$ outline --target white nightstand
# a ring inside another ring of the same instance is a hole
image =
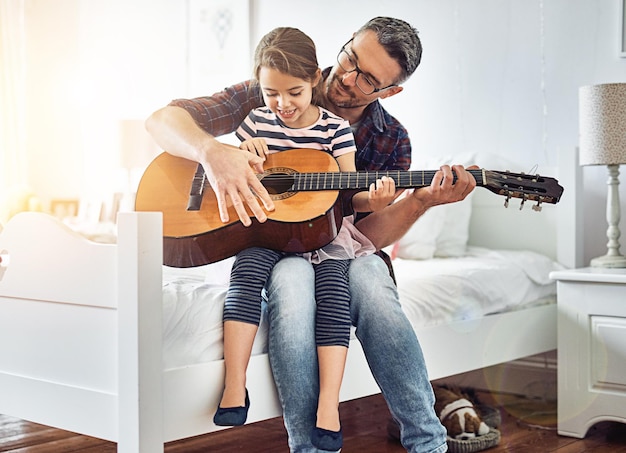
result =
[[[626,423],[626,269],[584,268],[580,269],[552,272],[549,276],[557,281],[558,313],[558,434],[583,438],[589,428],[599,421],[608,420]]]

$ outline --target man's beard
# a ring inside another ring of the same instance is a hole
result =
[[[346,109],[353,108],[362,108],[370,103],[360,99],[354,95],[351,88],[343,85],[339,77],[332,73],[327,80],[326,99],[327,103],[337,107]],[[355,87],[354,89],[359,89]]]

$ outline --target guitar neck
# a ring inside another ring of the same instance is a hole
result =
[[[412,171],[394,170],[346,172],[336,172],[336,163],[331,156],[321,151],[307,150],[292,150],[269,155],[264,174],[257,175],[270,194],[281,194],[308,191],[337,191],[341,190],[354,191],[367,190],[372,183],[384,176],[392,178],[399,189],[418,188],[429,186],[438,170],[418,170]],[[498,195],[506,196],[507,202],[511,198],[536,201],[538,205],[545,202],[554,204],[559,201],[563,189],[554,178],[518,173],[493,171],[482,169],[472,169],[467,171],[474,177],[477,186],[485,188]],[[205,177],[203,167],[198,164],[189,197],[188,210],[199,209],[205,186]],[[321,167],[326,171],[320,172],[296,171],[300,169],[316,169]],[[455,181],[456,176],[453,171]]]
[[[436,173],[434,170],[405,171],[399,170],[387,170],[383,171],[361,172],[339,172],[297,173],[288,176],[293,179],[293,184],[290,189],[294,191],[348,190],[367,190],[371,184],[384,176],[394,179],[396,188],[418,188],[430,185]],[[475,178],[478,186],[484,186],[484,170],[468,170]],[[266,177],[271,179],[285,177],[279,174]]]

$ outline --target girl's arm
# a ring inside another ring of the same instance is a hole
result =
[[[393,179],[385,176],[370,185],[369,190],[360,192],[354,195],[352,199],[353,210],[356,212],[373,212],[381,210],[390,204],[396,198],[395,183]],[[347,153],[336,158],[341,172],[349,172],[356,171],[355,161],[354,159],[355,153]]]

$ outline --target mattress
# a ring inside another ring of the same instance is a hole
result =
[[[562,269],[562,266],[545,256],[531,251],[495,250],[469,246],[464,256],[453,258],[434,258],[426,260],[408,260],[397,258],[393,261],[400,299],[403,309],[415,328],[431,326],[457,321],[479,318],[488,315],[526,308],[556,301],[556,283],[549,278],[551,270]]]
[[[465,256],[454,258],[436,258],[425,260],[408,260],[396,258],[393,263],[401,304],[415,329],[461,320],[478,318],[491,314],[556,302],[556,284],[548,278],[550,271],[562,269],[559,264],[540,254],[528,251],[494,250],[469,246]],[[222,324],[223,305],[233,258],[219,262],[194,268],[181,269],[164,266],[163,271],[163,360],[166,369],[180,367],[223,359]],[[267,352],[267,322],[263,313],[252,354]]]

